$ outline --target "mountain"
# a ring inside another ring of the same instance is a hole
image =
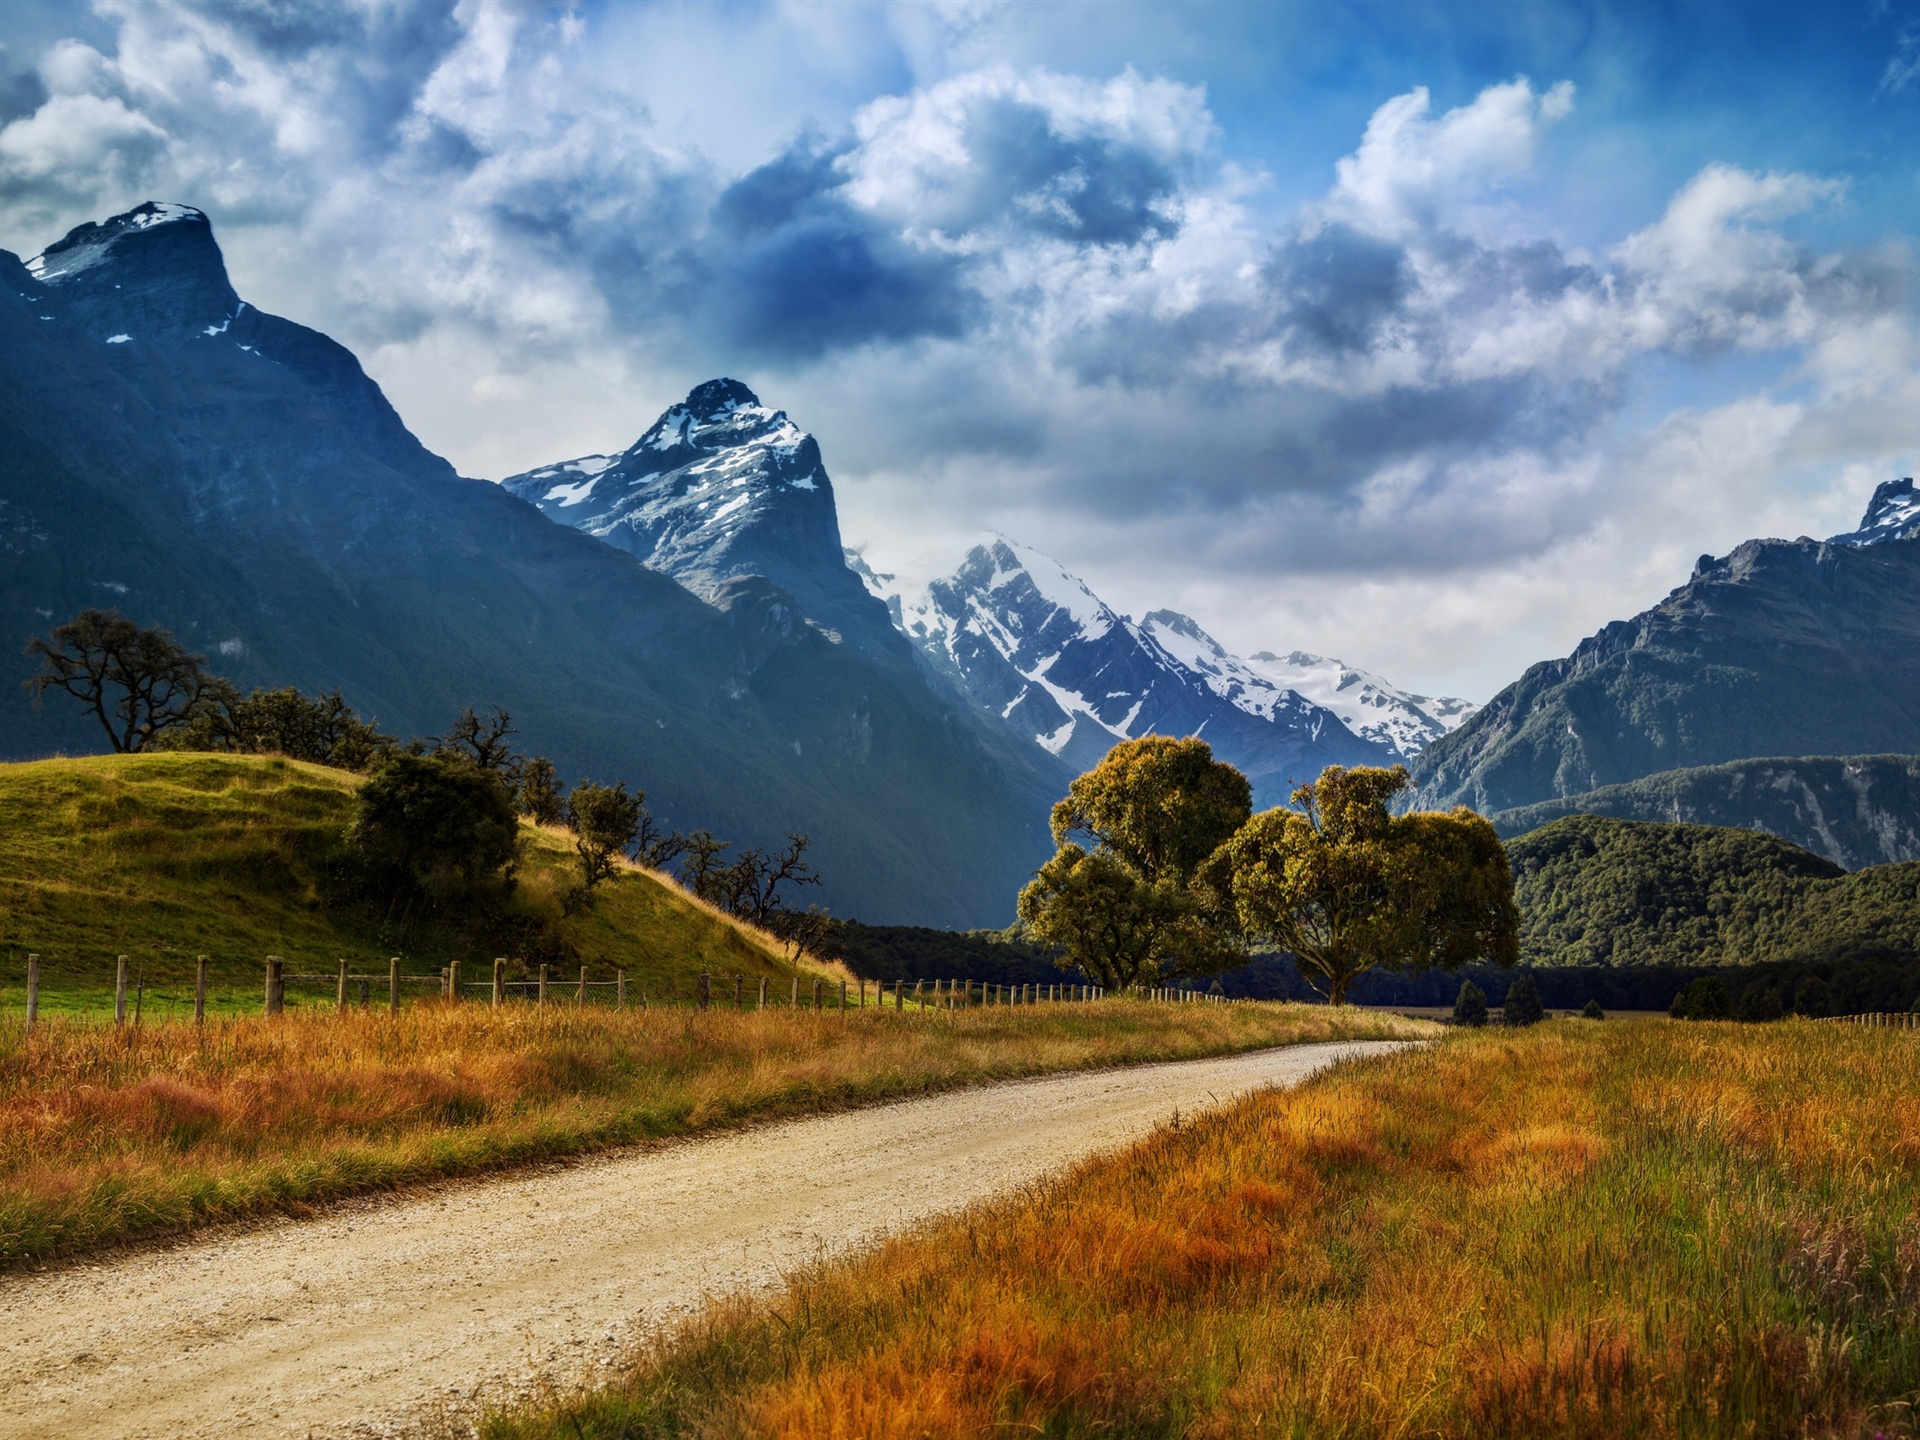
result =
[[[501,484],[554,519],[617,546],[710,600],[720,599],[729,582],[744,576],[761,576],[793,597],[806,620],[871,657],[906,664],[908,651],[895,634],[886,613],[844,563],[833,489],[816,440],[736,380],[721,378],[702,383],[658,418],[632,446],[617,456],[589,455],[509,477]]]
[[[1657,606],[1631,619],[1610,624],[1564,659],[1535,665],[1459,728],[1421,753],[1414,766],[1423,804],[1466,803],[1486,812],[1538,805],[1676,770],[1765,757],[1920,753],[1920,537],[1908,538],[1915,510],[1910,479],[1879,487],[1860,530],[1827,540],[1748,540],[1723,559],[1703,555],[1692,577]]]
[[[1001,536],[974,546],[955,571],[917,584],[873,569],[851,552],[848,559],[916,647],[930,676],[1076,771],[1092,765],[1118,740],[1147,734],[1198,735],[1250,777],[1258,805],[1283,804],[1293,786],[1312,778],[1327,764],[1381,764],[1417,751],[1424,738],[1445,728],[1407,696],[1362,673],[1311,656],[1256,664],[1231,656],[1189,617],[1162,609],[1137,623],[1111,609],[1080,580],[1047,557]],[[1314,686],[1313,699],[1284,682],[1290,677]]]
[[[1739,827],[1769,832],[1847,869],[1920,860],[1920,755],[1768,758],[1671,771],[1561,799],[1497,812],[1489,817],[1504,836],[1519,836],[1566,815],[1588,814],[1638,820]]]
[[[1827,860],[1770,835],[1747,829],[1632,821],[1584,815],[1560,819],[1508,844],[1522,920],[1522,962],[1541,965],[1720,965],[1818,961],[1920,952],[1920,863],[1878,866],[1848,874]]]
[[[507,706],[528,747],[550,755],[568,778],[628,779],[669,824],[707,827],[738,843],[767,843],[791,828],[814,836],[830,906],[871,920],[958,925],[1005,923],[1017,888],[1048,848],[1044,819],[1058,781],[923,683],[908,661],[875,658],[805,619],[778,580],[736,571],[696,593],[627,552],[549,519],[498,484],[465,478],[418,442],[348,350],[313,330],[258,311],[235,295],[207,217],[188,207],[151,204],[73,232],[28,264],[0,253],[0,638],[0,759],[102,749],[99,729],[58,695],[36,710],[23,692],[22,642],[86,605],[112,605],[143,623],[165,624],[239,683],[333,689],[398,732],[435,733],[463,702]]]

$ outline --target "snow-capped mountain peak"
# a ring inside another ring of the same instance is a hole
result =
[[[793,597],[801,613],[831,635],[898,664],[907,664],[905,648],[844,560],[831,484],[815,439],[737,380],[719,377],[694,387],[683,400],[669,407],[623,453],[584,455],[509,477],[502,485],[558,522],[579,528],[627,551],[711,601],[732,593],[731,582],[746,576],[764,577]]]
[[[1858,546],[1903,539],[1920,532],[1920,497],[1910,476],[1877,485],[1860,526],[1856,531],[1832,537],[1827,543]]]
[[[981,538],[951,572],[918,581],[876,571],[855,554],[848,561],[887,606],[930,670],[966,699],[1077,769],[1093,765],[1116,741],[1151,734],[1204,736],[1220,755],[1245,769],[1263,803],[1273,803],[1328,763],[1365,763],[1383,758],[1379,744],[1355,736],[1335,711],[1269,682],[1227,653],[1188,617],[1157,611],[1139,623],[1115,611],[1075,575],[1041,552],[996,534]]]

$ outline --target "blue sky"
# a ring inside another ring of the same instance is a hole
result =
[[[1412,688],[1485,698],[1528,664],[1661,597],[1707,552],[1759,535],[1849,529],[1876,481],[1912,471],[1920,441],[1912,236],[1920,204],[1920,12],[1913,5],[1269,4],[516,4],[506,0],[15,0],[0,15],[0,244],[28,256],[78,222],[159,197],[209,211],[242,295],[351,344],[425,441],[481,477],[623,446],[698,380],[732,373],[820,437],[850,539],[882,569],[934,565],[960,539],[991,526],[1054,555],[1122,609],[1185,608],[1232,648],[1334,653]]]

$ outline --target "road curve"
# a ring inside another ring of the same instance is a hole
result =
[[[992,1197],[1079,1158],[1132,1141],[1167,1120],[1265,1085],[1294,1083],[1336,1059],[1397,1049],[1392,1041],[1288,1047],[1223,1058],[1062,1075],[985,1087],[597,1157],[572,1165],[330,1207],[322,1218],[216,1232],[175,1246],[58,1271],[0,1277],[0,1438],[383,1436],[427,1416],[511,1396],[539,1377],[557,1384],[589,1382],[645,1330],[686,1313],[714,1292],[771,1286],[788,1270],[943,1211]]]

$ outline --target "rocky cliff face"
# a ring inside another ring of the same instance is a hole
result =
[[[1424,752],[1414,767],[1424,804],[1463,802],[1484,810],[1501,810],[1569,797],[1667,771],[1768,756],[1920,752],[1920,539],[1908,539],[1897,513],[1903,491],[1883,486],[1859,532],[1831,541],[1750,540],[1723,558],[1703,557],[1689,581],[1642,615],[1604,627],[1566,658],[1534,666],[1462,727]]]
[[[1822,856],[1847,870],[1920,859],[1920,755],[1767,758],[1673,771],[1540,804],[1496,812],[1491,818],[1504,836],[1519,836],[1566,815],[1591,814],[1630,820],[1676,822],[1765,831]]]
[[[590,455],[550,465],[503,480],[504,488],[536,505],[550,518],[601,538],[712,600],[731,579],[751,575],[765,578],[792,596],[801,613],[823,630],[871,658],[905,664],[907,655],[886,615],[844,563],[833,489],[815,439],[736,380],[721,378],[702,383],[657,419],[631,447],[616,456]]]
[[[815,837],[832,907],[873,920],[962,925],[1005,924],[1018,886],[1047,847],[1045,816],[1057,779],[991,743],[900,658],[876,660],[804,616],[780,584],[737,573],[694,591],[621,549],[549,520],[499,485],[460,477],[414,438],[349,352],[323,335],[253,309],[233,293],[207,217],[187,207],[151,204],[76,231],[27,264],[0,252],[0,639],[0,757],[101,748],[77,707],[29,705],[21,643],[86,605],[113,606],[144,623],[164,623],[239,682],[342,689],[354,704],[402,734],[440,731],[461,703],[506,705],[530,747],[551,755],[568,778],[629,779],[668,822],[758,844],[795,828]],[[753,426],[727,397],[658,430],[659,453],[692,479],[714,427]],[[838,551],[830,513],[807,542]]]

